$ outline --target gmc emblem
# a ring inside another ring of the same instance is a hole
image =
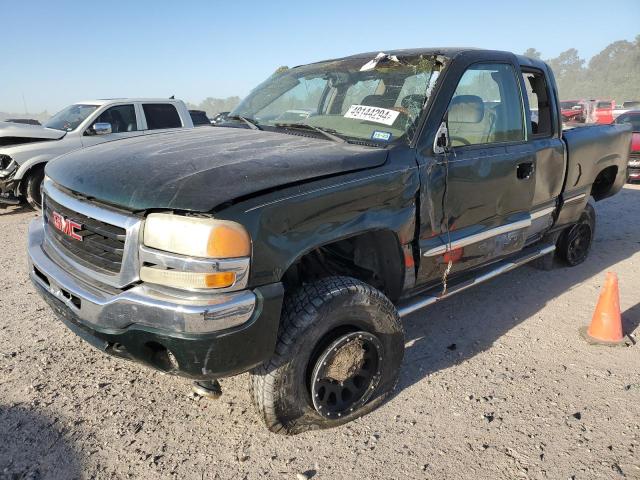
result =
[[[53,222],[53,226],[58,230],[72,238],[79,241],[83,241],[83,238],[77,232],[82,229],[82,225],[70,219],[66,218],[58,212],[53,211],[52,214]]]

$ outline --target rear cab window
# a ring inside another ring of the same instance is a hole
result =
[[[549,90],[544,73],[537,70],[524,70],[522,73],[529,106],[529,119],[531,126],[531,131],[534,138],[550,137],[553,133],[551,106]]]
[[[180,117],[175,106],[171,104],[153,103],[143,103],[142,107],[146,120],[148,130],[166,129],[175,128],[182,128],[182,123]]]

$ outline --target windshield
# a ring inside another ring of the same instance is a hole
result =
[[[288,125],[307,126],[333,133],[347,140],[368,141],[385,143],[412,136],[419,116],[443,67],[442,57],[432,55],[394,56],[379,54],[375,59],[363,58],[351,58],[302,66],[277,72],[251,92],[248,97],[229,115],[250,119],[266,130],[284,128]]]
[[[91,105],[75,104],[67,107],[50,118],[44,125],[43,127],[70,132],[74,130],[94,111],[99,107],[96,105]]]

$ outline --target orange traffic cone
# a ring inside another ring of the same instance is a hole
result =
[[[623,335],[619,299],[618,279],[615,273],[607,272],[604,286],[599,298],[590,326],[583,333],[586,339],[592,343],[611,345],[625,345],[626,343]]]

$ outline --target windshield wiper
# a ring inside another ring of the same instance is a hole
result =
[[[230,116],[227,116],[227,119],[238,120],[239,120],[245,123],[250,129],[255,130],[261,130],[263,129],[259,126],[257,121],[251,118],[239,115],[234,115]]]
[[[321,134],[326,138],[335,142],[340,143],[347,143],[346,139],[336,134],[335,130],[324,129],[307,124],[301,123],[278,123],[274,124],[275,127],[295,129],[308,130],[314,131]]]

